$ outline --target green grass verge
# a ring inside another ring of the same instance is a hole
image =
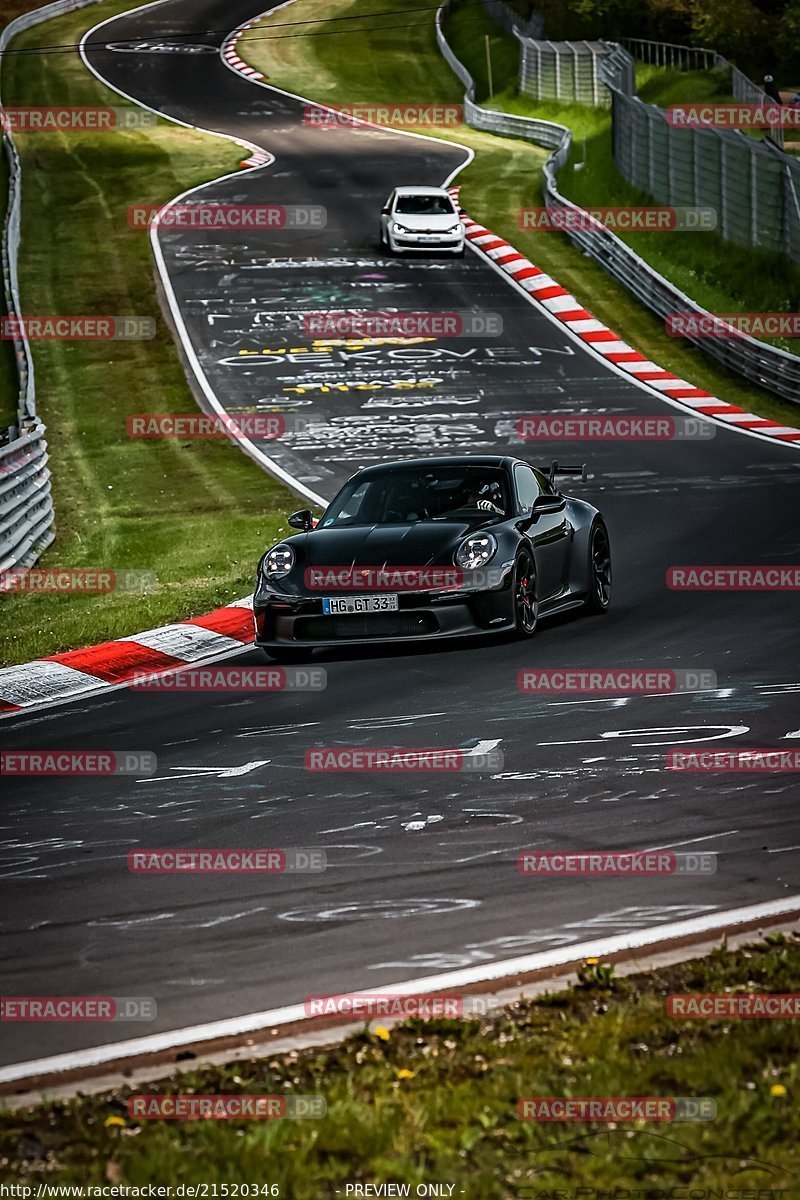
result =
[[[133,441],[126,436],[125,418],[132,412],[197,412],[174,343],[158,305],[148,236],[126,224],[127,206],[141,200],[164,202],[186,188],[238,168],[242,151],[230,142],[161,122],[156,127],[134,132],[30,134],[17,137],[23,164],[23,235],[20,267],[24,309],[28,314],[91,313],[156,317],[157,338],[140,343],[38,342],[34,346],[39,411],[47,426],[56,509],[57,540],[42,559],[42,565],[154,570],[159,582],[146,596],[4,596],[2,662],[15,662],[140,631],[147,627],[205,612],[251,591],[256,560],[277,534],[284,513],[297,505],[290,495],[226,440]],[[10,57],[4,68],[4,99],[8,105],[125,105],[86,70],[77,54]],[[87,27],[133,5],[116,1],[54,20],[20,36],[14,46],[77,42]]]
[[[795,992],[800,988],[800,944],[774,934],[764,942],[602,985],[602,966],[586,968],[584,985],[527,1002],[519,1002],[488,1018],[407,1022],[388,1030],[374,1024],[337,1047],[192,1071],[140,1089],[148,1093],[320,1095],[328,1106],[325,1118],[302,1121],[138,1121],[127,1114],[128,1089],[0,1115],[0,1153],[5,1181],[37,1186],[40,1181],[128,1185],[198,1183],[275,1185],[285,1200],[342,1199],[347,1183],[408,1184],[454,1184],[453,1195],[478,1200],[563,1200],[584,1186],[609,1195],[724,1197],[787,1197],[800,1195],[800,1021],[788,1019],[676,1019],[666,1015],[665,998],[672,993]],[[716,1101],[717,1119],[701,1123],[540,1124],[517,1118],[519,1099],[536,1097],[699,1096]]]
[[[462,203],[468,212],[507,239],[571,291],[599,318],[663,367],[730,402],[782,422],[795,423],[800,417],[797,408],[714,364],[701,351],[667,335],[661,322],[562,235],[519,229],[519,210],[542,204],[540,173],[548,152],[515,140],[498,138],[462,127],[437,131],[439,137],[452,137],[476,150],[476,159],[459,177]],[[294,0],[291,20],[308,24],[294,27],[290,38],[283,29],[269,30],[284,14],[265,19],[239,41],[240,53],[273,83],[316,100],[346,105],[358,102],[460,100],[464,91],[439,54],[429,13],[410,13],[402,29],[388,13],[394,11],[393,0],[334,0],[323,9],[318,0]],[[485,98],[488,89],[484,36],[489,34],[495,90],[494,106],[571,124],[577,137],[573,159],[591,156],[591,167],[561,173],[565,191],[584,186],[583,176],[597,164],[605,181],[612,166],[608,145],[601,144],[596,121],[608,123],[608,114],[586,108],[536,105],[516,94],[516,51],[509,52],[510,40],[476,2],[462,5],[447,21],[447,35],[454,50],[475,77],[478,98]],[[674,235],[669,249],[662,249],[657,266],[693,296],[703,289],[713,311],[759,311],[776,309],[775,295],[790,312],[795,277],[784,261],[755,254],[748,256],[748,292],[764,285],[761,303],[745,303],[729,294],[728,281],[739,282],[734,248],[706,235]],[[314,28],[315,17],[356,16],[360,13],[373,15],[341,23],[348,32],[331,35]],[[601,203],[653,203],[631,189],[619,199],[604,181],[600,190]],[[653,262],[654,243],[671,235],[641,235],[633,248]],[[705,254],[715,253],[705,276]]]
[[[639,96],[645,103],[657,105],[663,108],[679,103],[732,102],[730,71],[723,68],[707,70],[687,71],[671,70],[637,61],[636,66],[636,89]]]

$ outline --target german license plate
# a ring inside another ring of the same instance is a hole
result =
[[[322,599],[323,615],[333,615],[371,613],[398,610],[398,594],[387,593],[382,595],[364,596],[326,597]]]

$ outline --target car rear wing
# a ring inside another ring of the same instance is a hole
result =
[[[586,472],[586,463],[575,465],[560,464],[559,462],[554,460],[547,466],[541,466],[538,468],[542,473],[547,475],[551,484],[554,484],[556,476],[580,476],[582,482],[586,482],[587,477]]]

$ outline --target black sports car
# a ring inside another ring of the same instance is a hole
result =
[[[354,643],[382,643],[400,639],[429,640],[506,631],[530,638],[540,617],[578,607],[593,613],[605,612],[611,599],[610,539],[601,513],[587,502],[558,492],[554,481],[558,474],[583,474],[583,468],[552,465],[548,472],[508,456],[458,456],[404,461],[362,469],[344,485],[317,523],[308,509],[291,514],[289,524],[300,531],[266,551],[258,566],[254,599],[256,642],[278,661],[301,660],[312,648]]]

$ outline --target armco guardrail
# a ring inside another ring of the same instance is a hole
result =
[[[19,380],[18,423],[7,432],[11,440],[0,447],[0,570],[31,565],[54,539],[54,519],[44,426],[37,415],[34,364],[29,342],[22,328],[14,343]],[[18,264],[20,237],[22,175],[19,157],[10,131],[4,128],[2,138],[9,169],[9,187],[2,233],[2,270],[6,309],[9,316],[21,319],[23,313],[20,292]],[[97,2],[93,0],[57,0],[53,3],[24,14],[8,23],[0,32],[0,84],[5,53],[15,36],[45,21]]]
[[[517,137],[554,149],[543,168],[543,194],[548,209],[566,209],[581,216],[582,228],[569,230],[570,239],[598,261],[610,275],[630,290],[638,299],[659,316],[664,317],[671,313],[690,313],[703,319],[711,315],[657,272],[616,235],[600,224],[591,222],[581,208],[561,195],[557,186],[557,175],[569,158],[572,139],[571,131],[560,124],[487,110],[475,103],[474,81],[466,68],[457,58],[448,44],[442,28],[443,19],[455,0],[446,0],[436,14],[436,37],[440,51],[465,87],[464,112],[466,122],[473,127],[504,136]],[[734,372],[788,400],[800,404],[800,357],[742,334],[726,339],[711,337],[686,337],[690,342]]]
[[[451,0],[446,0],[436,14],[436,35],[438,48],[449,65],[465,87],[464,112],[466,123],[475,128],[503,136],[517,137],[541,145],[552,147],[560,146],[565,136],[571,141],[571,132],[565,127],[552,122],[523,117],[483,108],[475,103],[475,84],[469,72],[452,51],[442,31],[442,19],[453,5]]]
[[[34,421],[28,431],[0,448],[0,573],[13,568],[30,566],[53,540],[53,512],[46,443],[42,422]]]

